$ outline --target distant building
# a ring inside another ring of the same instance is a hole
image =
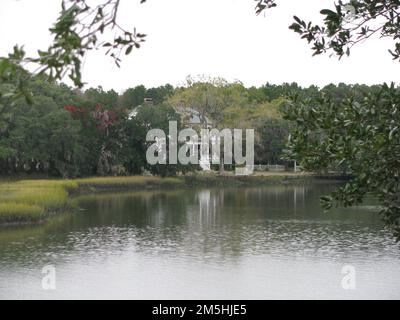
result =
[[[153,99],[151,98],[144,98],[144,104],[147,105],[153,105]]]
[[[179,106],[174,107],[175,111],[180,115],[183,125],[182,127],[191,128],[197,131],[204,128],[211,129],[212,127],[212,122],[207,116],[203,115],[198,111],[191,107],[185,107],[182,102]],[[129,120],[135,118],[139,110],[147,105],[153,105],[153,100],[151,99],[145,98],[143,104],[136,107],[129,112],[128,116]],[[200,167],[204,170],[210,170],[210,158],[205,158],[202,156],[199,163]],[[201,141],[199,141],[195,144],[191,144],[190,147],[193,148],[200,148],[201,145]],[[158,143],[161,151],[161,145],[166,142],[163,138],[156,142]]]

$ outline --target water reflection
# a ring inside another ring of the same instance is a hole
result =
[[[320,196],[336,186],[323,184],[302,186],[279,185],[260,188],[238,188],[161,191],[92,195],[76,198],[80,211],[60,217],[43,226],[37,227],[0,230],[0,297],[16,296],[20,297],[47,296],[38,286],[41,266],[50,263],[57,265],[63,275],[63,290],[57,290],[56,297],[108,297],[107,292],[113,297],[140,298],[171,298],[202,297],[202,291],[193,291],[191,285],[204,286],[204,298],[207,291],[219,298],[240,298],[291,297],[312,297],[319,285],[308,290],[305,284],[315,279],[335,279],[335,286],[324,285],[326,298],[343,294],[337,286],[338,267],[349,261],[362,269],[367,280],[371,275],[371,268],[382,268],[393,277],[389,284],[386,273],[369,281],[379,281],[387,297],[400,296],[399,247],[388,232],[384,230],[373,203],[357,208],[336,210],[328,214],[322,212],[319,203]],[[259,280],[267,276],[270,285],[281,280],[280,287],[272,290],[260,285]],[[370,283],[362,293],[367,297],[380,291]],[[110,286],[110,281],[115,284],[115,293],[99,290],[98,285]],[[237,281],[230,293],[228,279]],[[124,288],[125,296],[120,296],[118,289]],[[132,282],[142,286],[126,287]],[[216,282],[222,289],[214,288]]]

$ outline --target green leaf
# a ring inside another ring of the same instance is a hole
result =
[[[127,49],[125,53],[127,55],[128,55],[132,52],[133,46],[134,45],[130,45]]]

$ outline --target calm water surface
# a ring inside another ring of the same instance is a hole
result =
[[[400,298],[400,247],[383,228],[375,207],[371,205],[349,209],[339,209],[328,214],[323,213],[319,205],[319,196],[333,189],[333,185],[315,184],[307,186],[272,186],[256,188],[181,190],[92,195],[75,199],[79,208],[75,213],[56,217],[44,226],[0,229],[0,298],[35,299],[83,298],[160,299],[315,299],[337,298],[342,299],[366,298],[389,299]],[[56,271],[56,290],[42,290],[42,267],[54,264]],[[344,266],[351,266],[355,272],[355,290],[345,290],[342,286]]]

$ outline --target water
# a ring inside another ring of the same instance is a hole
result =
[[[382,225],[375,206],[371,205],[349,209],[338,209],[328,214],[323,213],[319,205],[319,196],[333,189],[332,185],[316,184],[307,186],[272,186],[257,188],[181,190],[92,195],[75,199],[79,208],[77,212],[56,217],[43,226],[0,229],[0,298],[35,299],[109,298],[114,299],[354,299],[400,299],[400,247]],[[41,270],[45,265],[54,265],[56,290],[42,289],[42,278],[48,275]]]

